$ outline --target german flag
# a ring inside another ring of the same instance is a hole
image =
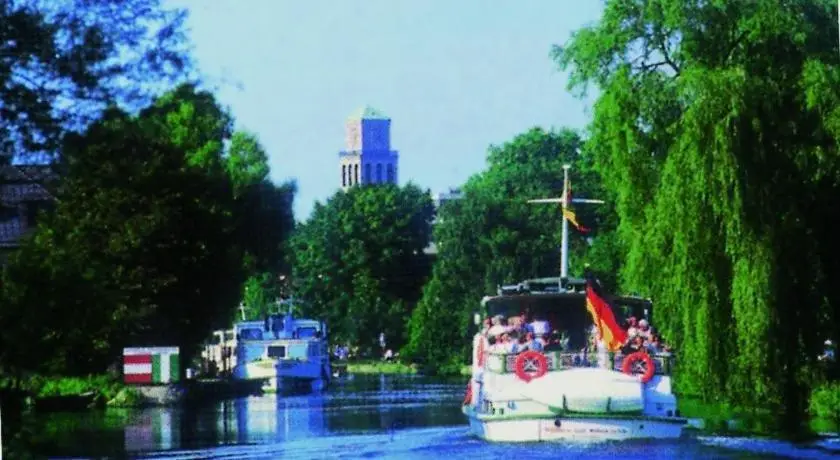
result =
[[[576,215],[571,205],[572,201],[572,194],[571,181],[568,181],[567,189],[565,192],[565,201],[563,204],[562,210],[564,218],[568,220],[576,229],[583,233],[588,233],[590,229],[582,226],[577,220]]]
[[[619,350],[623,346],[627,339],[627,333],[620,327],[615,318],[612,307],[603,294],[602,289],[591,270],[587,268],[585,272],[586,284],[586,302],[587,308],[592,316],[594,323],[604,342],[609,350],[614,352]]]

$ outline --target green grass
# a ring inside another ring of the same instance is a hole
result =
[[[398,361],[387,362],[379,360],[354,360],[346,363],[348,373],[359,374],[377,374],[400,375],[413,375],[418,374],[421,370],[420,366],[412,363],[406,363]],[[463,365],[453,372],[445,372],[440,376],[471,376],[471,365]],[[334,365],[344,365],[344,362],[335,362]]]
[[[357,361],[351,361],[347,362],[347,372],[355,374],[381,374],[404,375],[417,374],[417,367],[413,365],[404,363],[397,361],[389,362],[378,360],[359,360]]]
[[[107,401],[112,399],[116,396],[125,388],[124,384],[112,376],[108,375],[93,375],[82,377],[48,376],[35,375],[27,377],[19,388],[35,398],[41,398],[61,396],[78,396],[92,392],[96,394],[98,400]],[[10,388],[12,384],[11,379],[0,380],[0,388]]]

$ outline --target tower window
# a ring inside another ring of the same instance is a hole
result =
[[[388,183],[395,183],[395,176],[394,165],[392,164],[388,164],[387,167],[387,179]]]
[[[359,166],[360,165],[356,164],[354,166],[354,184],[359,184]]]
[[[342,186],[345,187],[347,186],[347,165],[342,165]]]
[[[376,182],[378,183],[382,183],[383,181],[382,172],[383,174],[382,168],[382,164],[380,163],[376,165]]]

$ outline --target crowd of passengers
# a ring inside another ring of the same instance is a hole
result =
[[[498,353],[515,354],[528,350],[541,351],[584,352],[604,351],[605,346],[596,328],[592,326],[585,334],[589,339],[582,350],[572,349],[568,334],[553,328],[550,322],[538,314],[532,315],[521,314],[506,318],[500,315],[485,319],[480,334],[487,339],[488,351]],[[638,320],[634,317],[629,317],[623,326],[628,335],[621,352],[627,354],[639,351],[644,351],[650,354],[670,354],[671,350],[664,342],[661,337],[649,324],[645,319]]]

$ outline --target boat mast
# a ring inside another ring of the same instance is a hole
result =
[[[561,245],[561,263],[560,272],[561,282],[568,278],[568,232],[569,222],[564,213],[563,214],[562,222]],[[562,210],[565,211],[568,204],[569,195],[568,197],[569,184],[568,180],[570,165],[565,163],[563,166],[564,175],[562,201]]]
[[[573,203],[594,204],[605,204],[603,200],[577,198],[571,198],[569,191],[570,187],[569,180],[569,174],[570,164],[564,164],[563,167],[564,174],[563,179],[563,192],[560,198],[549,198],[528,200],[528,203],[561,203],[562,217],[561,250],[560,273],[559,290],[564,290],[564,282],[568,277],[568,249],[569,221],[565,212],[569,204]]]

